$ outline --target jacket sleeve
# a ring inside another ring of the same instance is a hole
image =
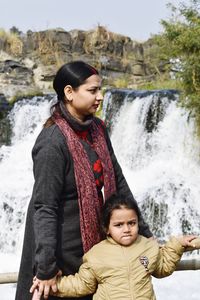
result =
[[[79,267],[79,272],[74,275],[64,276],[60,277],[58,280],[57,284],[58,290],[55,295],[59,297],[79,297],[87,295],[92,294],[96,291],[97,287],[97,280],[95,276],[95,274],[87,259],[87,253],[83,258],[83,264]]]
[[[35,212],[34,215],[34,226],[35,244],[36,248],[35,253],[35,263],[36,275],[39,279],[44,280],[54,277],[58,271],[56,263],[57,230],[57,218],[60,196],[63,188],[65,164],[64,160],[64,156],[58,143],[48,136],[41,136],[37,141],[33,149],[32,156],[33,154],[35,184],[33,190],[33,199]]]
[[[171,237],[169,241],[163,246],[160,248],[159,252],[159,256],[157,262],[156,268],[152,274],[154,277],[161,278],[166,277],[172,274],[175,270],[177,265],[180,260],[183,253],[185,249],[181,244],[175,237]]]
[[[111,157],[112,162],[113,164],[115,175],[117,190],[118,193],[123,194],[128,196],[126,197],[131,197],[136,204],[138,207],[138,205],[132,193],[124,176],[122,171],[121,167],[118,162],[114,152],[110,138],[106,128],[105,125],[103,127],[105,132],[105,136],[106,138],[107,144]],[[149,225],[145,222],[139,208],[140,216],[140,220],[139,229],[140,227],[139,233],[147,238],[153,236],[152,232],[150,230]]]

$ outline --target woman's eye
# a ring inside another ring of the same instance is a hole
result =
[[[101,90],[101,87],[97,88],[96,88],[88,90],[90,93],[94,94]]]
[[[90,93],[95,94],[96,92],[96,90],[89,90]]]

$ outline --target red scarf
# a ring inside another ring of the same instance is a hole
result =
[[[94,245],[99,242],[102,238],[100,224],[100,220],[102,204],[99,200],[93,170],[87,154],[77,135],[65,119],[58,114],[55,114],[53,119],[58,126],[65,137],[68,147],[73,159],[75,178],[78,195],[78,199],[80,215],[80,227],[83,246],[84,253],[88,251]],[[105,200],[116,191],[115,175],[109,151],[107,145],[103,129],[100,124],[96,124],[95,118],[91,124],[91,134],[93,143],[92,145],[100,159],[103,168],[104,184],[104,190]]]

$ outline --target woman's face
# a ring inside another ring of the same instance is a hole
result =
[[[130,245],[137,239],[139,227],[138,226],[138,218],[136,213],[133,209],[129,209],[125,207],[121,207],[120,209],[114,209],[111,216],[109,226],[107,233],[108,234],[119,244],[124,246],[128,246]]]
[[[103,96],[101,92],[101,78],[97,75],[92,75],[81,85],[76,89],[68,88],[70,86],[66,86],[64,92],[65,90],[65,95],[68,100],[66,106],[67,104],[67,108],[72,115],[76,118],[77,118],[82,121],[84,120],[86,116],[90,115],[95,113],[99,107],[102,100],[103,100]]]

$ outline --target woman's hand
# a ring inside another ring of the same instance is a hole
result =
[[[58,292],[57,291],[57,286],[56,282],[57,276],[61,276],[63,272],[59,271],[54,277],[48,280],[41,280],[34,276],[33,283],[30,289],[30,293],[33,293],[33,297],[32,300],[40,300],[42,295],[43,295],[44,299],[48,299],[50,292],[51,291],[54,293]]]

